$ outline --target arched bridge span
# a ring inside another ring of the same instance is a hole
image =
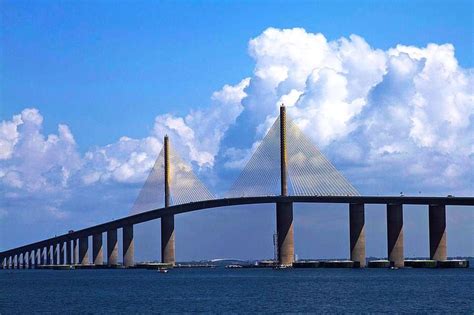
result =
[[[354,204],[390,204],[401,205],[405,204],[424,205],[447,205],[474,206],[474,197],[432,197],[398,196],[261,196],[254,197],[225,198],[194,202],[155,209],[96,225],[23,246],[5,251],[0,253],[0,257],[5,257],[17,253],[27,252],[50,245],[82,238],[133,225],[161,218],[168,215],[173,215],[208,209],[222,207],[253,204],[303,203],[331,203]]]

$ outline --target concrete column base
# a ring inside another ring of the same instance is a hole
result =
[[[83,265],[87,265],[89,264],[88,251],[88,245],[89,247],[88,241],[88,237],[81,237],[79,240],[79,259],[78,264]]]
[[[398,267],[404,267],[404,252],[403,229],[403,205],[399,204],[387,204],[387,233],[388,255],[388,259],[390,262],[391,266]]]
[[[103,244],[102,237],[102,233],[98,233],[100,234],[94,234],[93,237],[93,262],[95,266],[103,265],[103,249],[102,242]]]
[[[112,229],[114,230],[108,230],[107,233],[107,264],[109,267],[113,267],[118,265],[118,250],[117,233],[117,229]]]
[[[175,265],[175,243],[174,220],[174,215],[169,215],[161,218],[161,258],[162,263],[170,264]]]
[[[438,261],[443,261],[447,260],[447,247],[446,224],[446,205],[429,205],[429,231],[430,253],[430,259]]]
[[[123,227],[123,263],[124,267],[133,267],[134,263],[134,251],[133,230],[133,225],[131,225]]]
[[[294,242],[293,219],[293,204],[290,202],[278,202],[276,205],[277,237],[278,259],[279,264],[286,266],[291,266],[294,261]]]
[[[350,241],[350,260],[358,263],[361,268],[366,267],[366,258],[365,235],[365,213],[364,204],[349,204],[349,219]]]
[[[66,243],[66,264],[71,265],[73,264],[73,257],[72,259],[73,253],[73,246],[71,240],[68,240]]]

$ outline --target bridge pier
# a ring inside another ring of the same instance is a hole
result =
[[[175,263],[175,242],[174,219],[174,215],[168,215],[161,218],[161,262],[174,265]],[[169,207],[171,202],[170,187],[170,164],[169,157],[170,153],[169,146],[169,139],[167,135],[165,135],[163,148],[164,152],[164,178],[165,200],[165,207]]]
[[[72,243],[70,239],[68,239],[66,243],[66,264],[68,265],[72,265],[73,263],[72,254],[73,256],[73,248]]]
[[[39,265],[45,265],[46,263],[45,252],[45,248],[43,247],[42,246],[39,250],[39,258],[38,256],[39,261]]]
[[[291,266],[294,261],[294,239],[293,216],[293,202],[276,202],[276,209],[277,244],[278,256],[278,264],[286,266]],[[280,172],[281,196],[288,196],[287,179],[287,156],[286,133],[286,110],[284,105],[280,106]]]
[[[78,239],[74,239],[73,242],[73,248],[74,246],[73,253],[73,263],[75,264],[79,264],[79,241]]]
[[[388,260],[390,261],[390,265],[396,267],[404,267],[404,252],[403,229],[403,204],[387,204],[387,233],[388,255]]]
[[[89,244],[88,243],[88,237],[86,236],[84,237],[79,238],[79,259],[78,264],[83,265],[87,265],[89,264],[88,249]]]
[[[430,259],[434,260],[441,261],[447,260],[447,253],[446,220],[446,205],[429,205],[429,231],[430,253]]]
[[[161,257],[162,263],[175,264],[175,243],[174,220],[174,215],[168,215],[161,218]]]
[[[30,263],[30,268],[32,269],[36,267],[35,264],[36,266],[36,252],[35,250],[31,250],[29,253]]]
[[[21,267],[22,269],[26,269],[27,265],[27,260],[26,253],[22,253],[20,254],[21,256]]]
[[[107,265],[110,267],[117,266],[118,264],[118,250],[117,233],[117,229],[107,230]]]
[[[30,267],[30,254],[27,250],[27,252],[25,252],[23,256],[24,260],[24,267],[25,269],[29,269]]]
[[[56,243],[54,246],[53,266],[54,265],[59,265],[60,263],[59,255],[60,251],[60,243]]]
[[[349,219],[350,241],[350,261],[358,262],[361,268],[366,266],[366,259],[365,236],[365,213],[364,204],[357,204],[351,203],[349,206]]]
[[[46,256],[47,260],[47,265],[51,265],[53,264],[52,259],[53,258],[52,249],[53,246],[52,245],[48,245],[47,248],[47,258]]]
[[[66,241],[65,243],[64,241],[59,244],[60,248],[59,254],[60,254],[59,264],[61,265],[65,265],[66,263],[66,259],[65,255],[66,249]]]
[[[102,237],[102,233],[98,233],[100,234],[94,234],[93,237],[93,244],[92,242],[93,248],[93,261],[94,265],[103,265],[103,248],[102,244],[103,242]]]
[[[293,202],[279,202],[276,205],[277,235],[278,261],[280,265],[291,266],[294,261],[294,241],[293,218]]]
[[[134,248],[133,229],[133,225],[123,226],[123,263],[124,267],[133,267],[134,263]]]

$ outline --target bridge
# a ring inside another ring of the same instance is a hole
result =
[[[285,107],[281,106],[279,116],[252,156],[235,183],[224,198],[214,198],[172,147],[169,138],[165,135],[163,148],[140,193],[129,216],[100,224],[8,250],[0,252],[0,268],[32,268],[48,265],[70,265],[89,266],[89,238],[92,237],[92,262],[94,266],[118,267],[118,230],[122,230],[123,267],[134,267],[134,225],[157,219],[161,219],[161,262],[171,266],[175,264],[175,242],[174,217],[179,214],[220,207],[254,204],[276,204],[276,239],[278,265],[291,266],[294,261],[294,250],[293,203],[335,203],[348,204],[349,212],[350,260],[360,267],[366,267],[365,240],[365,204],[385,204],[387,213],[387,256],[391,266],[404,267],[403,206],[409,204],[424,205],[428,206],[430,259],[437,261],[447,261],[446,216],[446,207],[451,205],[474,206],[474,197],[378,196],[362,196],[334,167],[299,130],[294,122],[287,118]],[[106,262],[104,258],[103,236],[106,232]],[[271,188],[279,185],[279,194],[272,194]],[[271,153],[279,150],[278,157]]]

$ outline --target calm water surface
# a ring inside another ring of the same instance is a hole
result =
[[[233,270],[218,268],[214,269],[175,269],[166,274],[145,270],[82,270],[60,271],[38,270],[0,270],[0,314],[41,312],[54,313],[79,313],[222,312],[246,313],[251,312],[403,312],[474,313],[474,269],[444,270],[416,269],[393,270],[377,269],[301,269],[291,270],[247,269]]]

